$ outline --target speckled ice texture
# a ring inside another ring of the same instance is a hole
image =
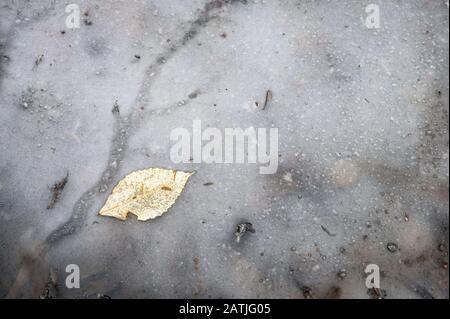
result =
[[[448,116],[449,106],[449,47],[448,1],[379,0],[380,29],[368,29],[364,22],[369,1],[349,0],[154,0],[54,1],[0,0],[0,298],[38,298],[52,280],[58,284],[55,298],[96,298],[102,295],[117,298],[372,298],[374,293],[365,287],[365,266],[376,263],[381,269],[381,294],[386,298],[448,298],[449,174]],[[279,166],[276,175],[261,175],[257,164],[174,164],[170,158],[170,131],[181,126],[191,130],[194,119],[201,119],[203,128],[279,128]],[[131,217],[125,222],[97,215],[116,183],[130,172],[151,166],[196,172],[171,210],[158,219],[142,223]],[[67,29],[65,7],[72,2],[81,7],[81,28]],[[75,263],[80,268],[81,288],[66,289],[66,265]],[[68,181],[52,209],[46,209],[52,196],[52,187],[68,174]],[[238,243],[234,234],[239,222],[251,222],[256,232],[244,234]],[[273,99],[263,111],[256,103],[263,104],[268,89],[273,92]],[[120,111],[112,112],[116,101]]]

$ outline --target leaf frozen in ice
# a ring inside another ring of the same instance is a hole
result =
[[[126,220],[129,213],[136,215],[138,220],[144,221],[158,217],[165,213],[174,203],[184,188],[189,178],[194,173],[157,168],[147,169],[136,171],[128,175],[117,184],[98,215],[114,217],[122,220]]]

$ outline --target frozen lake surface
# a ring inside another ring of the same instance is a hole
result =
[[[380,28],[366,27],[366,2],[355,0],[308,1],[304,0],[193,0],[90,1],[72,0],[81,10],[81,28],[67,29],[66,1],[0,0],[0,270],[0,297],[39,297],[53,279],[59,289],[50,293],[56,298],[96,298],[100,296],[145,298],[372,298],[374,293],[365,287],[365,266],[376,263],[381,271],[381,294],[387,298],[448,298],[449,174],[448,114],[449,108],[449,48],[448,1],[379,1]],[[172,163],[170,133],[177,128],[190,129],[197,118],[204,128],[279,128],[279,164],[276,174],[263,175],[256,164]],[[132,171],[153,166],[196,172],[173,207],[162,217],[143,223],[131,217],[125,222],[97,215],[116,183]],[[81,278],[80,290],[65,288],[66,265],[79,265]],[[254,229],[237,242],[234,233],[239,222],[250,222]],[[265,109],[261,108],[269,89],[273,97]],[[60,193],[53,203],[52,190]]]

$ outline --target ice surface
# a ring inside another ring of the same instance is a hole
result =
[[[324,298],[337,291],[340,298],[368,298],[364,270],[367,264],[378,264],[382,272],[381,287],[389,298],[448,298],[448,180],[449,176],[448,105],[448,7],[444,1],[379,1],[381,29],[368,29],[365,25],[365,1],[225,0],[72,1],[80,6],[85,21],[80,29],[70,30],[65,27],[65,1],[0,0],[0,270],[0,297],[38,297],[53,270],[58,275],[59,297],[95,298],[99,293],[113,297],[186,298],[304,298],[304,287],[311,288],[313,298]],[[279,169],[275,175],[261,175],[255,164],[174,164],[170,159],[170,131],[181,126],[191,130],[193,119],[202,119],[202,126],[220,128],[274,127],[279,129]],[[196,172],[175,205],[162,217],[144,224],[133,219],[123,222],[96,215],[114,185],[131,171],[149,167],[164,167]],[[81,289],[65,289],[65,266],[76,263],[81,269]],[[54,209],[47,210],[51,187],[69,173],[68,183]],[[235,226],[242,221],[251,222],[256,231],[235,242]],[[262,112],[254,102],[262,103],[269,88],[273,93],[273,102]],[[398,252],[389,252],[387,243],[396,243]],[[111,112],[116,101],[120,114]]]

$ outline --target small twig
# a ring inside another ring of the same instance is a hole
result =
[[[54,208],[56,203],[58,202],[63,191],[68,181],[69,174],[67,173],[65,177],[63,179],[56,183],[54,185],[51,189],[52,195],[52,197],[47,207],[48,211],[49,210]]]
[[[269,103],[272,101],[273,95],[271,90],[267,90],[264,104],[263,105],[262,110],[265,110]]]

